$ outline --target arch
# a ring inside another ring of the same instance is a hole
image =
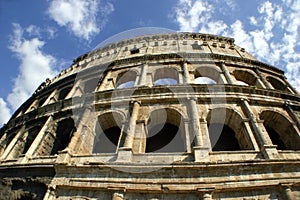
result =
[[[71,118],[66,118],[68,119],[64,119],[58,122],[56,127],[55,138],[51,145],[52,145],[52,149],[51,150],[50,155],[54,155],[58,153],[58,151],[61,151],[65,149],[68,145],[73,135],[73,134],[76,130],[74,120]]]
[[[70,86],[60,89],[59,93],[58,94],[58,100],[62,100],[66,98],[67,94],[68,95],[72,88],[72,86]]]
[[[245,150],[249,150],[254,148],[245,126],[243,122],[243,119],[240,114],[232,109],[228,108],[215,108],[210,110],[207,116],[207,120],[209,133],[210,142],[211,142],[212,151],[232,151]]]
[[[260,116],[259,114],[261,120],[265,120],[264,121],[263,123],[265,128],[268,133],[271,140],[274,145],[277,145],[277,149],[282,150],[300,150],[300,137],[297,130],[294,128],[293,124],[289,121],[287,117],[282,114],[281,113],[269,110],[268,110],[261,112]]]
[[[161,68],[156,70],[155,69],[154,76],[153,82],[154,80],[154,85],[173,85],[178,84],[179,80],[179,77],[178,72],[175,68],[167,67],[163,67],[165,68]]]
[[[158,109],[151,112],[149,118],[147,122],[147,127],[148,133],[147,131],[146,148],[146,153],[155,152],[186,152],[185,133],[182,115],[177,111],[173,109],[167,108],[161,108],[163,109]]]
[[[238,85],[255,86],[259,88],[261,88],[262,87],[258,84],[258,80],[255,74],[254,74],[249,71],[245,70],[234,70],[233,75],[234,75]]]
[[[287,85],[280,80],[276,78],[269,76],[268,75],[267,80],[273,87],[275,89],[288,92],[289,91]]]
[[[17,134],[20,130],[18,128],[17,130],[9,131],[10,132],[5,132],[4,137],[3,135],[0,141],[0,157],[1,155],[5,150],[6,148]]]
[[[116,112],[108,112],[98,116],[98,123],[96,123],[95,132],[96,134],[94,140],[93,149],[93,153],[115,153],[118,145],[122,129],[122,124],[124,120],[124,118],[120,113]]]
[[[210,67],[204,66],[206,67],[197,67],[194,72],[195,78],[195,83],[198,84],[221,84],[222,82],[220,76],[220,72],[216,69],[214,67]]]
[[[134,87],[137,75],[137,72],[132,70],[128,70],[130,71],[121,72],[123,73],[118,74],[116,81],[116,88],[127,88]]]
[[[42,118],[35,119],[31,121],[28,121],[25,125],[26,128],[24,132],[23,130],[22,133],[21,137],[19,137],[17,142],[11,151],[9,157],[14,158],[18,158],[20,155],[25,154],[26,154],[28,150],[37,136],[41,129],[44,125],[46,121],[47,118],[45,117],[40,117]]]
[[[44,103],[45,103],[48,98],[48,96],[45,96],[41,98],[38,100],[38,107],[42,107]]]

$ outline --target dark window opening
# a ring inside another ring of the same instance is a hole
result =
[[[28,150],[36,137],[41,129],[41,127],[39,126],[35,126],[37,127],[34,127],[29,130],[28,131],[28,137],[27,135],[26,139],[23,151],[22,150],[22,154],[25,154]]]
[[[267,79],[271,84],[274,88],[275,89],[283,91],[289,91],[286,85],[280,81],[272,77],[267,77]]]
[[[287,149],[284,143],[280,137],[280,135],[273,129],[271,127],[265,126],[266,130],[268,133],[273,144],[276,145],[277,145],[277,149],[280,150],[285,150]]]
[[[58,151],[60,151],[66,148],[68,145],[75,130],[75,126],[73,119],[69,119],[71,118],[63,120],[62,121],[58,123],[56,131],[56,136],[50,155],[54,155],[58,153]]]
[[[140,50],[138,49],[133,49],[129,51],[132,53],[130,54],[136,54],[140,52]]]
[[[195,50],[203,50],[203,47],[200,45],[196,43],[194,43],[193,45],[192,43],[192,48]]]
[[[45,194],[47,190],[47,186],[44,183],[36,182],[21,180],[13,180],[12,182],[12,186],[11,188],[14,193],[18,193],[20,195],[16,195],[13,199],[20,200],[39,200],[43,199]]]
[[[185,147],[183,139],[181,137],[181,133],[180,129],[176,126],[172,124],[168,123],[164,124],[158,124],[151,128],[148,132],[148,137],[146,143],[146,153],[153,152],[184,152],[186,148]]]
[[[42,98],[38,101],[38,106],[40,107],[44,104],[48,97],[47,96]]]
[[[282,150],[300,150],[300,138],[298,134],[298,132],[294,127],[292,123],[283,115],[279,113],[272,111],[263,111],[260,115],[260,119],[264,120],[263,124],[271,140],[274,145],[277,145],[277,149]]]
[[[5,133],[5,137],[4,135],[5,139],[0,143],[0,153],[2,153],[9,144],[11,142],[18,132],[19,131],[15,131],[13,132]]]
[[[65,99],[67,95],[68,95],[72,88],[73,87],[67,87],[61,90],[60,91],[58,96],[58,100],[60,100]]]
[[[112,127],[104,131],[104,133],[97,134],[97,136],[95,139],[93,151],[93,153],[115,153],[118,143],[120,137],[121,129],[117,126],[113,127]]]
[[[209,135],[212,146],[212,150],[215,151],[234,151],[241,150],[239,143],[235,136],[235,133],[229,126],[217,123],[213,123],[208,126],[209,128]]]
[[[106,113],[98,117],[98,123],[96,123],[95,131],[96,135],[94,138],[93,147],[92,153],[114,153],[116,152],[119,141],[121,135],[123,118],[121,114],[114,112],[110,112],[112,113]]]

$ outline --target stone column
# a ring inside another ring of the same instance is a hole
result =
[[[108,85],[108,79],[107,81],[108,77],[112,76],[111,75],[111,71],[108,71],[106,75],[104,77],[98,88],[97,87],[96,91],[101,91],[105,90],[107,83]]]
[[[278,153],[276,147],[276,145],[273,145],[271,140],[263,124],[263,120],[261,120],[257,121],[255,117],[247,100],[245,99],[241,99],[241,105],[243,110],[247,116],[250,120],[251,124],[257,139],[262,150],[266,158],[272,159],[278,157]]]
[[[135,135],[135,131],[137,120],[139,110],[140,106],[140,102],[136,101],[133,101],[132,104],[132,111],[130,117],[129,122],[127,125],[127,129],[125,137],[124,145],[118,149],[118,153],[116,161],[119,162],[130,162],[132,157],[133,150],[133,146]]]
[[[66,97],[66,99],[71,98],[73,97],[82,95],[84,93],[83,89],[82,80],[77,80],[75,84],[71,90]]]
[[[260,77],[257,77],[256,81],[257,81],[259,87],[260,85],[260,88],[262,88],[266,89],[266,87],[264,83],[263,82]]]
[[[213,200],[212,197],[211,193],[204,193],[203,196],[203,200]]]
[[[254,137],[250,124],[249,119],[247,119],[243,121],[246,131],[251,141],[255,151],[259,151],[259,148],[257,143],[255,139],[255,135]]]
[[[190,111],[191,117],[191,121],[192,135],[195,136],[195,145],[198,146],[203,146],[203,141],[202,136],[200,131],[199,114],[198,115],[197,101],[196,103],[197,99],[195,98],[189,98],[188,102],[189,102]]]
[[[184,119],[184,128],[186,135],[186,139],[185,137],[186,141],[186,147],[187,153],[191,153],[192,152],[192,148],[191,145],[193,141],[191,140],[190,133],[190,123],[191,123],[189,119]]]
[[[204,147],[203,137],[200,128],[199,117],[197,105],[197,98],[193,97],[188,99],[189,108],[191,116],[191,123],[190,125],[192,134],[189,134],[195,137],[195,146],[193,147],[195,160],[197,162],[209,160],[208,159],[209,148],[205,146]]]
[[[263,76],[258,68],[255,68],[255,72],[259,77],[262,82],[263,82],[267,89],[274,89],[272,85],[266,80],[264,76]]]
[[[136,123],[140,106],[140,102],[136,101],[133,101],[133,105],[128,126],[127,133],[124,144],[124,148],[125,147],[132,149],[133,145],[134,135],[135,137],[135,131]]]
[[[51,186],[49,186],[45,195],[43,199],[46,200],[52,200],[56,199],[54,189],[55,191],[55,188]]]
[[[225,73],[220,73],[220,78],[222,82],[221,83],[226,84],[228,84],[228,82],[224,74]],[[220,84],[220,83],[216,83],[219,84]]]
[[[209,148],[207,149],[211,150],[211,146],[210,142],[209,133],[207,122],[205,118],[201,118],[200,121],[200,130],[202,135],[203,141],[203,146]]]
[[[299,131],[300,129],[300,121],[298,117],[292,109],[289,104],[289,102],[285,102],[285,105],[284,106],[287,112],[292,118],[295,122],[297,127],[298,127]]]
[[[6,148],[2,155],[0,160],[4,160],[10,157],[11,157],[11,156],[14,152],[13,150],[18,141],[22,136],[24,133],[25,129],[25,125],[22,126],[22,127],[12,140]]]
[[[147,78],[148,64],[146,63],[142,65],[141,70],[141,74],[140,74],[137,86],[142,86],[147,85]]]
[[[225,63],[223,62],[220,63],[221,67],[221,68],[225,76],[228,83],[229,84],[234,84],[235,83],[231,76],[231,75],[225,66]]]
[[[43,126],[34,140],[26,153],[24,159],[23,158],[22,162],[27,162],[28,158],[32,157],[35,153],[42,141],[46,134],[47,134],[46,131],[50,125],[51,125],[53,121],[53,117],[51,116],[49,116],[47,120]]]
[[[199,191],[200,199],[205,200],[213,200],[212,196],[213,192],[215,189],[216,188],[211,187],[213,188],[197,188],[198,193]]]
[[[281,186],[283,190],[283,195],[286,200],[295,200],[294,194],[293,193],[291,189],[292,185],[290,184],[281,184]]]
[[[74,132],[69,144],[68,145],[67,149],[71,154],[74,153],[92,153],[93,143],[93,137],[95,137],[95,130],[94,132],[95,125],[97,118],[93,112],[92,109],[94,108],[91,106],[87,107],[85,107],[80,116],[76,116],[78,117],[75,122],[75,127],[77,124],[77,131]]]
[[[286,80],[288,78],[284,77],[284,81],[287,86],[287,89],[293,94],[299,94],[297,90]]]
[[[187,62],[183,62],[182,66],[184,79],[183,83],[188,84],[190,83],[190,79],[188,67]]]
[[[112,199],[113,200],[124,200],[124,195],[120,193],[117,193],[117,192],[113,194]]]
[[[147,123],[143,120],[138,120],[136,123],[136,128],[134,140],[133,145],[133,149],[132,149],[134,153],[144,153],[146,148],[146,138],[147,138],[145,130],[145,123]]]
[[[49,96],[45,102],[44,101],[44,105],[45,105],[56,102],[57,100],[58,91],[56,88]]]

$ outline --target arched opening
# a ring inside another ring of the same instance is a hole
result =
[[[293,126],[293,125],[286,117],[279,113],[272,111],[263,111],[260,115],[260,119],[264,120],[263,124],[271,140],[274,145],[277,145],[277,149],[282,150],[300,150],[300,137],[297,132],[297,131]]]
[[[19,129],[17,130],[6,132],[4,136],[3,136],[4,138],[5,139],[0,142],[0,155],[1,155],[9,144],[20,130]]]
[[[186,152],[185,133],[183,123],[183,118],[180,113],[175,110],[166,108],[168,109],[159,109],[151,112],[148,122],[147,127],[148,133],[146,141],[146,153],[155,152]]]
[[[54,155],[58,153],[58,151],[61,151],[65,149],[68,145],[73,135],[73,134],[76,130],[74,120],[70,118],[67,118],[57,123],[55,138],[52,144],[52,148],[50,154],[50,155]]]
[[[24,145],[23,150],[21,154],[25,154],[28,150],[34,140],[38,134],[42,127],[40,125],[36,125],[38,126],[35,126],[29,129],[27,135]]]
[[[137,73],[134,71],[128,71],[124,72],[118,75],[116,82],[116,88],[120,89],[123,88],[130,88],[135,86],[135,84]]]
[[[223,108],[216,108],[211,110],[208,114],[207,119],[208,124],[209,136],[211,144],[212,151],[232,151],[245,150],[249,150],[254,149],[250,138],[247,132],[246,128],[240,115],[236,112],[231,109]]]
[[[286,85],[281,81],[275,78],[271,77],[267,77],[267,80],[273,87],[275,89],[288,92],[289,91],[287,87],[287,85]]]
[[[173,85],[178,84],[178,74],[177,70],[172,68],[167,67],[163,67],[165,68],[158,69],[155,71],[154,76],[154,85]]]
[[[47,193],[47,188],[46,184],[41,181],[29,179],[24,180],[20,179],[14,179],[16,180],[12,180],[11,191],[14,195],[13,195],[8,199],[27,200],[39,200],[44,198],[46,191]],[[11,197],[14,196],[14,198]]]
[[[257,77],[251,73],[247,71],[243,70],[235,70],[233,73],[237,81],[238,86],[239,85],[250,86],[255,86],[259,88],[260,88],[260,85],[258,84]]]
[[[67,94],[68,95],[72,88],[72,86],[68,86],[70,87],[66,87],[60,90],[58,96],[58,100],[62,100],[66,98]]]
[[[123,119],[122,115],[116,112],[109,112],[111,113],[106,113],[98,117],[98,123],[96,123],[95,131],[96,133],[93,146],[93,153],[115,153],[118,145],[121,133]]]
[[[211,67],[197,67],[194,73],[195,77],[195,79],[194,83],[197,84],[221,84],[222,82],[220,78],[219,72],[215,69]]]
[[[39,107],[43,106],[43,105],[47,99],[48,97],[49,96],[46,96],[42,97],[42,98],[38,100],[38,105]]]
[[[228,125],[216,123],[213,123],[209,125],[210,140],[213,141],[216,133],[221,130],[221,133],[219,137],[215,143],[212,148],[212,151],[230,151],[241,150],[239,143],[236,137],[235,138],[235,133]]]
[[[91,79],[84,82],[84,88],[83,90],[85,94],[86,94],[94,92],[95,88],[96,89],[99,79],[97,78],[93,78],[95,79]]]
[[[197,77],[194,82],[196,84],[204,84],[209,85],[216,84],[216,80],[215,82],[213,79],[206,77]]]

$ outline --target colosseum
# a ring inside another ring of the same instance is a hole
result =
[[[287,81],[282,70],[259,61],[240,47],[236,46],[232,38],[196,33],[174,33],[145,35],[114,42],[98,48],[75,59],[71,66],[52,79],[48,79],[40,85],[31,97],[21,105],[8,122],[0,130],[0,199],[6,200],[15,199],[42,199],[46,200],[63,199],[94,199],[131,200],[136,199],[169,200],[217,199],[236,200],[240,199],[247,200],[289,200],[300,199],[300,95]]]

